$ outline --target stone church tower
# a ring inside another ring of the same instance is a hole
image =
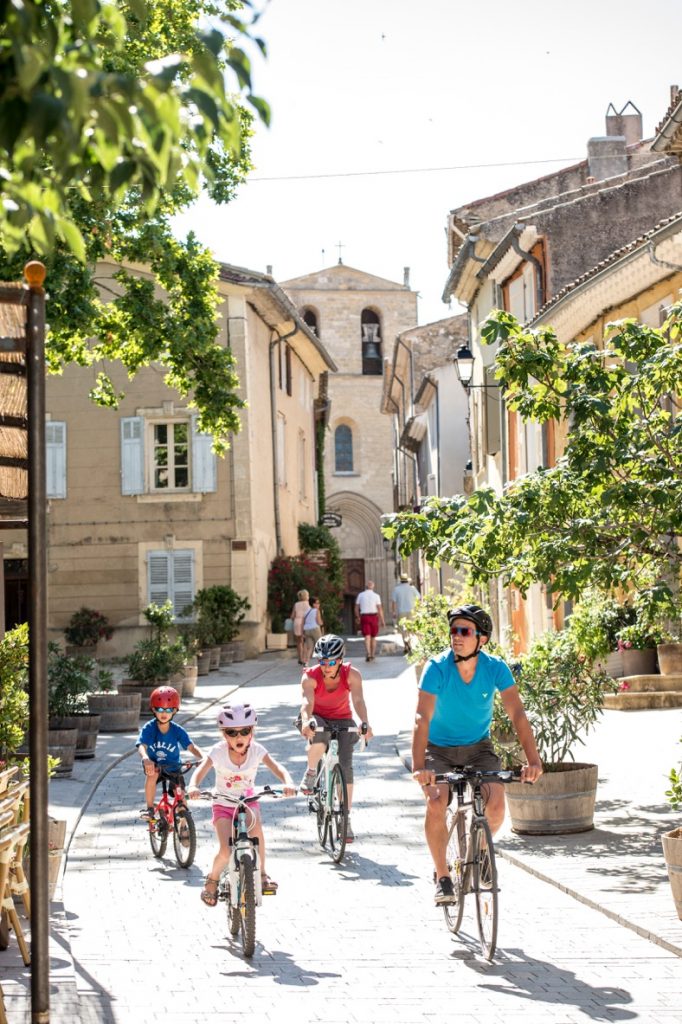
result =
[[[395,444],[392,418],[381,413],[385,360],[392,353],[396,335],[417,324],[417,293],[410,290],[407,268],[403,285],[345,266],[339,261],[339,265],[281,283],[310,327],[314,329],[339,368],[337,373],[329,375],[327,386],[330,404],[325,447],[324,477],[327,512],[340,513],[343,525],[333,531],[339,542],[346,569],[344,616],[347,632],[353,632],[352,616],[355,596],[371,578],[382,600],[387,621],[390,615],[390,596],[395,583],[394,560],[384,549],[380,526],[380,514],[394,511],[393,453]]]

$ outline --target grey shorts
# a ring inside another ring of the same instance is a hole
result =
[[[442,774],[467,765],[485,770],[493,770],[501,768],[501,760],[495,752],[491,739],[484,739],[474,744],[468,745],[445,747],[428,742],[425,754],[425,768],[438,774]]]

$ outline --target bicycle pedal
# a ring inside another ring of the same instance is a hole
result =
[[[277,889],[273,888],[263,888],[262,891],[262,895],[265,896],[272,896],[277,895]]]

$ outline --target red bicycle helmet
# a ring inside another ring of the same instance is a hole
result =
[[[162,686],[156,688],[152,693],[149,700],[150,709],[162,707],[166,708],[169,707],[177,711],[180,706],[180,696],[176,689],[170,686]]]

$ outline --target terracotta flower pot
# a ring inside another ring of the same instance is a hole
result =
[[[659,669],[660,673],[664,675],[682,674],[682,643],[666,643],[658,645],[657,650]]]

